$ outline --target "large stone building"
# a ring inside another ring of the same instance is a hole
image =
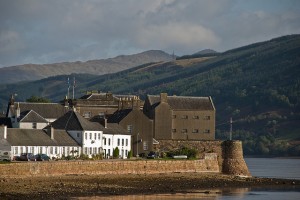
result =
[[[153,150],[153,142],[156,142],[153,138],[153,120],[150,119],[145,115],[144,114],[140,108],[140,100],[137,98],[133,100],[133,108],[129,109],[123,109],[116,111],[113,115],[109,117],[108,122],[108,124],[113,123],[119,124],[121,126],[125,129],[126,129],[129,134],[131,134],[132,138],[132,145],[133,155],[137,155],[143,153],[148,153]]]
[[[160,96],[156,95],[148,95],[144,105],[143,111],[149,118],[153,120],[154,124],[153,133],[153,137],[157,140],[215,140],[215,113],[216,111],[211,97],[197,97],[175,96],[169,96],[165,93],[161,93]]]
[[[77,112],[79,112],[83,117],[88,119],[99,116],[105,116],[107,117],[113,114],[115,111],[125,109],[131,109],[133,106],[133,102],[134,100],[138,100],[142,103],[138,96],[134,95],[113,95],[113,94],[109,92],[105,93],[96,91],[92,91],[88,92],[83,96],[78,99],[73,99],[65,100],[65,105],[68,106],[75,108]]]

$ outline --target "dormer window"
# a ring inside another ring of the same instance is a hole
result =
[[[38,123],[34,122],[32,124],[32,129],[37,129],[37,124]]]

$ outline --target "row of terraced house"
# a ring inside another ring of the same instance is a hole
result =
[[[77,99],[71,99],[65,98],[61,103],[40,103],[16,102],[13,95],[9,100],[6,115],[0,118],[0,150],[10,150],[12,157],[18,156],[22,153],[34,153],[32,154],[44,153],[52,157],[58,157],[84,154],[90,156],[98,154],[103,154],[105,158],[110,158],[113,154],[113,150],[118,146],[120,158],[126,158],[129,151],[133,151],[133,155],[146,154],[153,150],[155,146],[162,140],[215,140],[215,108],[211,97],[168,96],[165,92],[158,95],[147,95],[145,102],[135,95],[115,95],[111,93],[95,92],[87,92],[87,94]]]

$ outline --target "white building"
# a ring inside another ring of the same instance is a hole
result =
[[[10,150],[11,152],[12,159],[17,156],[19,156],[23,153],[43,154],[47,154],[51,158],[60,158],[63,156],[74,155],[75,152],[78,152],[77,156],[81,151],[81,147],[66,131],[62,130],[56,130],[52,129],[50,130],[30,129],[8,128],[5,126],[0,126],[0,150]]]
[[[66,130],[70,135],[82,148],[82,154],[88,155],[90,157],[97,154],[104,154],[104,156],[108,158],[113,156],[113,150],[118,146],[119,152],[119,158],[127,158],[128,153],[131,149],[131,135],[127,133],[124,129],[117,124],[101,124],[96,122],[92,122],[86,119],[77,112],[73,111],[70,111],[52,123],[50,124],[53,128],[62,130]]]

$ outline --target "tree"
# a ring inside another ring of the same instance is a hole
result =
[[[51,101],[50,100],[43,97],[38,97],[33,95],[28,99],[26,99],[26,102],[30,102],[45,103],[50,103]]]
[[[114,150],[113,148],[113,158],[119,158],[119,149],[117,146]]]

